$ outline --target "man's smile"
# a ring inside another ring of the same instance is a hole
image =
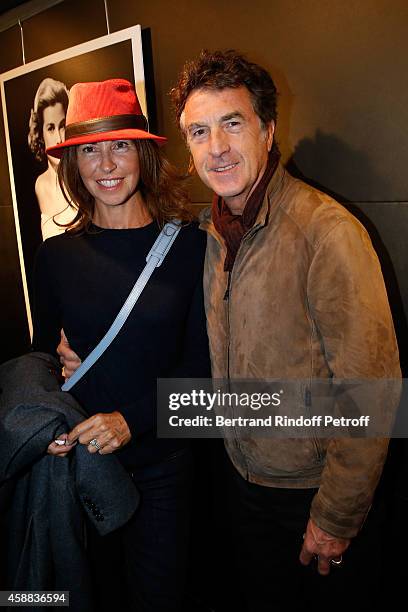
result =
[[[216,171],[214,172],[220,173],[228,171],[234,168],[238,165],[239,162],[238,162],[223,166],[219,166],[212,168],[211,167],[211,171]]]

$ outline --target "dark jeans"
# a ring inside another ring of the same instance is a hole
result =
[[[298,609],[305,611],[348,609],[368,610],[372,608],[378,593],[380,565],[380,551],[379,532],[381,513],[378,508],[372,508],[363,528],[343,556],[342,567],[333,567],[329,576],[321,576],[317,573],[316,562],[312,561],[308,567],[303,567],[298,559],[309,515],[311,501],[316,493],[316,489],[287,489],[266,487],[247,482],[239,474],[226,457],[226,480],[228,495],[227,507],[231,522],[230,534],[233,556],[236,561],[238,581],[235,588],[243,590],[247,609],[251,612],[265,612]]]
[[[97,612],[120,609],[130,612],[177,612],[181,611],[185,581],[190,523],[190,504],[192,476],[191,452],[185,448],[160,463],[133,470],[132,475],[141,495],[141,503],[134,516],[125,526],[103,538],[91,530],[89,545]]]

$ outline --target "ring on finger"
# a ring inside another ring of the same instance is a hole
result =
[[[101,449],[101,445],[100,444],[96,438],[93,438],[88,444],[89,446],[93,446],[99,451]]]

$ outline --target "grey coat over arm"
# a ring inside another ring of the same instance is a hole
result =
[[[31,353],[5,363],[0,368],[0,497],[7,491],[8,500],[2,500],[0,506],[5,507],[8,545],[7,565],[10,589],[29,590],[70,590],[70,611],[92,610],[89,574],[86,558],[86,515],[102,536],[127,523],[139,504],[139,494],[132,480],[114,455],[90,454],[84,446],[79,444],[64,458],[49,455],[46,451],[50,442],[63,432],[67,432],[88,416],[70,394],[61,391],[58,378],[59,364],[52,356],[42,353]]]

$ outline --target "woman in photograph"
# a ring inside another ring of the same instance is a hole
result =
[[[58,158],[46,154],[46,149],[64,141],[65,133],[65,120],[68,104],[68,91],[64,83],[48,77],[41,82],[37,90],[34,101],[34,105],[30,115],[28,141],[29,146],[37,161],[42,162],[47,161],[47,168],[37,179],[35,185],[35,191],[41,214],[41,228],[43,240],[49,237],[65,231],[64,224],[69,223],[76,214],[74,208],[68,205],[61,191],[57,178]]]
[[[41,245],[36,260],[33,350],[55,354],[62,326],[74,351],[84,359],[107,331],[145,265],[147,255],[166,222],[177,218],[183,226],[163,263],[154,272],[120,333],[98,361],[73,388],[72,393],[90,417],[62,437],[66,444],[62,446],[50,440],[48,453],[68,459],[74,454],[76,444],[86,445],[90,453],[114,453],[131,475],[141,495],[140,506],[131,520],[111,536],[99,538],[89,526],[90,555],[97,586],[95,593],[99,611],[117,606],[121,591],[128,593],[122,609],[144,612],[175,612],[181,609],[188,546],[192,460],[187,440],[156,437],[156,385],[159,378],[209,377],[210,373],[203,301],[202,275],[206,238],[192,219],[181,178],[165,158],[159,147],[166,139],[148,132],[133,85],[121,78],[101,82],[75,84],[71,90],[67,116],[66,139],[46,152],[61,159],[58,172],[68,200],[77,206],[77,214],[64,234],[51,238]],[[114,575],[118,570],[124,585],[115,588]]]

